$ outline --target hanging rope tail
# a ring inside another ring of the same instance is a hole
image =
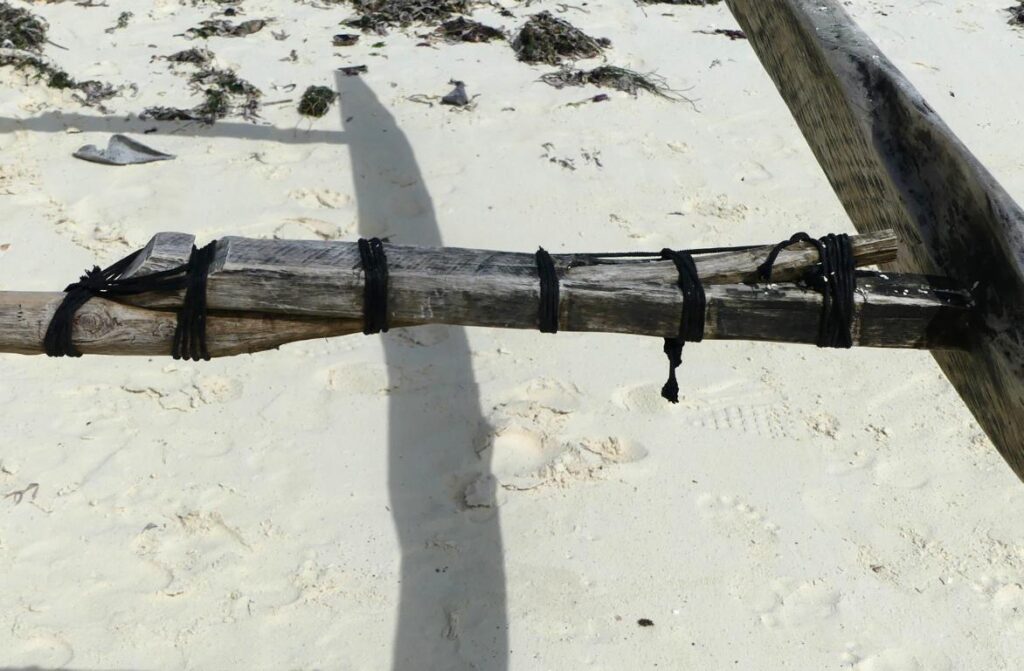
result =
[[[683,293],[683,302],[678,336],[664,339],[664,351],[669,361],[669,377],[662,389],[662,397],[673,403],[679,403],[679,388],[677,378],[677,370],[681,363],[682,351],[686,342],[699,342],[703,340],[706,312],[706,296],[691,252],[677,251],[665,248],[661,253],[661,259],[672,260],[679,274],[678,285]]]

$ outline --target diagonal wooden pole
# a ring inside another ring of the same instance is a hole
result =
[[[899,272],[943,275],[971,288],[976,302],[968,352],[935,352],[935,358],[985,432],[1018,476],[1024,479],[1024,212],[947,126],[909,82],[834,0],[725,0],[781,94],[858,231],[867,232],[893,228],[908,246],[889,267]]]

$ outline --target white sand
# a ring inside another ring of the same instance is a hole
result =
[[[686,348],[682,404],[673,408],[657,397],[666,369],[659,341],[631,337],[433,328],[290,345],[276,352],[193,365],[169,360],[0,356],[4,432],[0,447],[0,494],[38,487],[0,501],[0,666],[87,669],[847,669],[887,671],[1021,668],[1024,648],[1024,488],[999,457],[927,354],[714,342]],[[151,57],[191,46],[179,33],[213,11],[160,0],[85,9],[70,3],[32,6],[52,23],[50,54],[78,77],[139,84],[138,96],[113,99],[109,117],[3,69],[0,81],[0,290],[58,290],[88,265],[110,263],[165,229],[193,232],[203,241],[226,234],[343,239],[388,234],[394,242],[551,251],[624,250],[775,241],[803,228],[818,234],[853,229],[748,43],[692,31],[735,25],[724,6],[692,8],[592,2],[564,16],[614,43],[608,62],[659,73],[700,102],[691,106],[612,92],[610,102],[568,108],[597,90],[553,89],[535,81],[547,69],[517,63],[506,44],[416,47],[415,29],[347,49],[329,45],[348,9],[323,10],[286,0],[245,0],[246,18],[274,17],[290,39],[276,42],[270,28],[244,39],[212,39],[207,46],[274,102],[316,83],[342,87],[342,103],[317,122],[299,118],[292,103],[264,108],[267,127],[233,120],[172,135],[137,133],[153,124],[122,120],[148,105],[190,105],[185,78]],[[1024,34],[1005,26],[1004,0],[940,0],[906,3],[853,0],[849,9],[1011,192],[1024,199],[1021,122]],[[114,169],[72,159],[71,152],[120,130],[178,156],[173,162]],[[454,77],[480,97],[471,113],[410,102],[408,95],[444,95]],[[481,10],[476,17],[509,28],[553,2],[542,1],[508,19]],[[371,68],[364,78],[334,80],[333,68],[360,62]],[[126,30],[105,34],[127,4],[136,14]],[[553,156],[575,159],[575,172],[546,160],[544,142]]]

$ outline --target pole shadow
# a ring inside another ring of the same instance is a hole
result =
[[[219,121],[211,125],[193,122],[142,120],[135,116],[100,116],[71,112],[50,111],[33,117],[20,118],[0,116],[0,134],[11,133],[19,130],[46,133],[65,133],[70,127],[85,132],[130,133],[140,135],[174,135],[190,137],[218,137],[251,140],[264,140],[290,144],[338,144],[346,142],[344,133],[336,131],[276,127],[268,124],[258,124],[246,122]]]
[[[394,671],[417,671],[424,669],[506,671],[508,664],[508,630],[502,542],[497,508],[467,508],[464,491],[475,482],[484,489],[495,487],[487,459],[477,454],[475,443],[487,426],[481,411],[466,332],[464,328],[433,326],[386,334],[381,338],[389,377],[388,445],[390,505],[402,552],[399,611],[394,643]],[[361,236],[389,238],[400,244],[442,246],[442,239],[431,196],[427,190],[408,139],[362,78],[336,74],[345,137],[350,149]],[[402,383],[414,374],[417,379],[412,390]]]

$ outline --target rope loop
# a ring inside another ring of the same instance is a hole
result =
[[[211,357],[208,350],[206,333],[207,311],[207,286],[209,269],[216,255],[216,240],[201,248],[193,246],[188,263],[185,266],[185,274],[184,278],[185,290],[182,306],[179,310],[172,348],[172,357],[177,360],[208,361]]]
[[[538,323],[540,332],[553,334],[558,332],[559,322],[560,284],[556,267],[550,254],[542,248],[538,248],[535,258],[540,284],[540,296],[538,310]]]
[[[358,241],[358,246],[364,278],[364,286],[363,307],[364,323],[363,334],[370,335],[389,331],[388,294],[389,277],[388,273],[387,260],[382,241],[378,238],[365,239],[361,237]]]

